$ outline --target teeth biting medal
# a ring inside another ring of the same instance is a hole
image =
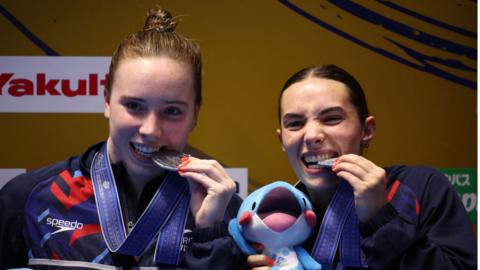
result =
[[[321,161],[318,161],[317,165],[319,165],[325,167],[332,167],[332,166],[336,160],[338,158],[332,158],[330,159],[325,160]]]
[[[170,149],[165,149],[160,151],[153,154],[152,159],[157,165],[166,170],[173,171],[177,171],[177,166],[181,164],[182,162],[182,158],[190,155],[183,153],[182,152]]]

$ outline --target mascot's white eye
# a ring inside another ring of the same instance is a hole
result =
[[[253,202],[252,207],[251,209],[254,210],[256,206],[256,202]]]

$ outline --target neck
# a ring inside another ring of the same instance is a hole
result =
[[[156,180],[161,181],[159,178],[163,179],[166,174],[166,171],[162,170],[161,173],[157,174],[154,176],[135,175],[129,172],[128,175],[131,182],[131,186],[135,189],[135,193],[137,194],[137,198],[140,197],[141,193],[143,192],[146,185],[153,180],[158,179]]]
[[[310,198],[314,204],[320,208],[319,210],[323,211],[327,209],[329,204],[335,193],[338,186],[339,185],[335,185],[335,186],[323,189],[309,189],[307,186],[307,191],[309,195]]]
[[[165,171],[155,176],[148,176],[130,173],[123,164],[124,163],[118,162],[120,163],[115,163],[111,165],[115,176],[116,181],[122,181],[127,188],[129,193],[134,196],[135,200],[139,199],[146,185],[152,180],[156,178],[160,177],[165,174]]]

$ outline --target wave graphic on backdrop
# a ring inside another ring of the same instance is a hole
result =
[[[396,3],[384,1],[373,1],[358,3],[352,1],[332,0],[312,2],[301,1],[277,0],[283,5],[312,22],[346,39],[383,56],[410,67],[467,87],[476,91],[476,82],[477,50],[476,45],[477,33],[429,17],[404,7]],[[476,12],[470,10],[464,12]]]
[[[0,14],[2,15],[11,23],[23,34],[34,44],[47,55],[50,56],[58,56],[60,55],[56,51],[51,48],[44,42],[32,32],[11,13],[1,5],[0,6]]]

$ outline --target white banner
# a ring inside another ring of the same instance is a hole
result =
[[[0,189],[10,180],[16,176],[22,173],[26,173],[26,169],[22,168],[0,168]]]
[[[103,113],[103,95],[111,57],[34,57],[12,56],[0,56],[0,112],[28,113],[32,112],[49,113]]]
[[[225,168],[226,171],[232,179],[236,182],[237,188],[236,193],[241,197],[244,199],[248,194],[248,168]]]

